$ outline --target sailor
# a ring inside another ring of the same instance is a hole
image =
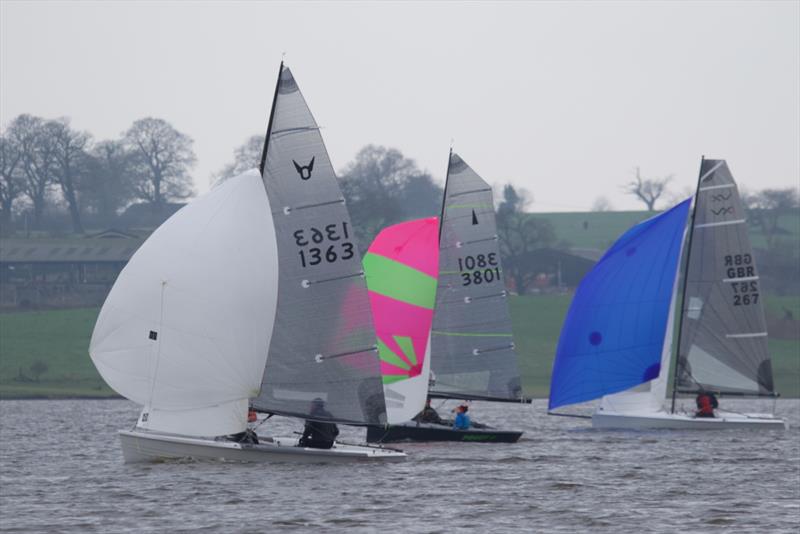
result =
[[[695,417],[706,418],[715,418],[714,409],[718,407],[718,402],[713,393],[707,392],[700,392],[696,398],[697,409],[695,413]]]
[[[249,408],[247,418],[247,428],[242,432],[231,435],[227,438],[239,443],[259,445],[258,437],[255,431],[255,427],[254,423],[257,422],[257,414],[253,408]]]
[[[306,419],[304,431],[297,445],[303,447],[326,449],[330,449],[339,433],[337,425],[333,423],[314,420],[313,419],[332,419],[333,415],[324,408],[324,401],[320,398],[315,398],[311,404],[309,415],[312,419]]]
[[[467,413],[468,409],[468,405],[462,404],[456,408],[456,412],[457,412],[453,427],[453,429],[460,430],[466,430],[470,428],[471,424],[470,417]]]
[[[439,415],[435,409],[431,405],[431,399],[427,398],[425,406],[422,411],[413,418],[413,420],[419,423],[447,424]]]

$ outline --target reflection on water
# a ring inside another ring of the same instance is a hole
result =
[[[726,431],[718,432],[604,432],[589,430],[588,421],[544,416],[546,401],[536,400],[532,406],[473,402],[471,412],[476,420],[499,426],[521,428],[527,432],[518,444],[403,444],[410,460],[402,464],[340,466],[180,462],[124,465],[115,430],[132,426],[139,412],[130,401],[0,401],[0,531],[59,532],[303,531],[369,532],[379,529],[408,532],[442,532],[470,528],[485,530],[648,532],[730,530],[760,532],[797,532],[800,514],[800,400],[779,400],[777,413],[790,421],[789,432]],[[301,422],[273,418],[259,432],[285,435],[301,428]],[[364,430],[344,429],[342,439],[359,442]],[[753,408],[755,401],[725,401],[725,408]],[[756,407],[768,412],[771,402]]]

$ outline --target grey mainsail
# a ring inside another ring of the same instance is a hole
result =
[[[728,393],[774,395],[773,380],[758,272],[749,238],[745,212],[734,180],[724,160],[702,160],[686,273],[683,307],[681,317],[675,387],[682,392],[694,392],[705,389]]]
[[[499,248],[491,187],[457,155],[451,151],[440,226],[439,287],[433,321],[431,361],[436,383],[429,389],[433,395],[500,400],[520,400],[521,388]]]
[[[273,413],[359,424],[385,422],[385,406],[373,324],[361,260],[347,208],[317,125],[289,69],[281,65],[262,165],[262,177],[268,195],[276,230],[279,261],[279,282],[277,311],[260,393],[251,402],[256,409]],[[328,415],[317,411],[311,416],[311,401],[321,398]]]

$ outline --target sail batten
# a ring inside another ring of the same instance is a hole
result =
[[[696,198],[696,209],[689,261],[686,267],[684,308],[682,313],[675,388],[679,391],[711,390],[726,394],[774,395],[771,361],[768,352],[766,323],[761,301],[760,280],[750,242],[744,209],[733,177],[725,161],[703,159]]]
[[[385,422],[386,412],[368,296],[351,220],[319,129],[290,70],[284,66],[280,72],[264,155],[263,184],[269,198],[277,236],[279,272],[278,306],[260,393],[250,402],[259,411],[306,418],[320,418],[319,413],[312,414],[312,401],[320,398],[328,415],[322,418],[350,424],[379,424]]]
[[[513,339],[511,323],[500,255],[491,187],[456,154],[451,150],[440,225],[439,288],[437,292],[432,338],[432,367],[435,379],[430,391],[431,395],[462,398],[520,400],[522,392],[514,344],[498,344],[498,337]]]

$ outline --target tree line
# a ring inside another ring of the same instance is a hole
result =
[[[0,134],[0,230],[6,235],[13,231],[12,219],[28,219],[32,229],[42,229],[46,212],[51,209],[67,215],[74,233],[83,234],[86,221],[95,227],[112,227],[123,209],[135,203],[144,203],[157,214],[166,204],[188,198],[193,193],[190,172],[196,160],[192,139],[164,120],[150,117],[137,120],[116,139],[95,141],[90,133],[74,129],[67,118],[50,120],[26,114],[16,117]],[[397,149],[367,144],[338,174],[362,251],[366,249],[376,234],[386,226],[415,218],[439,215],[443,191],[430,174]],[[538,273],[547,271],[535,251],[543,248],[568,249],[570,244],[559,240],[550,221],[527,212],[532,199],[528,192],[506,183],[496,203],[497,224],[504,267],[517,292],[526,293]],[[786,242],[794,237],[780,225],[781,218],[799,207],[797,190],[787,189],[741,192],[750,224],[760,230],[766,241],[759,259],[779,292],[797,290],[797,277],[790,272],[796,268],[796,244]],[[692,193],[669,196],[668,185],[672,177],[644,178],[637,167],[634,180],[622,186],[653,211],[658,201],[676,202]],[[259,165],[264,135],[254,135],[234,150],[233,160],[213,176],[219,182]],[[595,204],[597,212],[611,209],[608,201],[600,197]]]
[[[196,160],[192,139],[162,119],[149,117],[137,120],[117,139],[95,141],[90,133],[73,128],[68,118],[47,119],[23,113],[12,120],[0,134],[0,225],[4,234],[10,233],[14,216],[29,218],[32,229],[42,229],[46,211],[51,208],[64,210],[68,213],[73,233],[84,234],[85,218],[90,218],[102,225],[112,224],[121,209],[137,201],[148,202],[156,212],[167,202],[187,198],[193,193],[190,171]]]
[[[368,144],[338,173],[360,248],[364,252],[380,230],[393,224],[422,217],[440,216],[443,188],[436,183],[430,173],[419,168],[414,160],[405,156],[397,149]],[[537,270],[535,250],[546,247],[564,248],[567,244],[559,243],[551,222],[525,213],[532,200],[528,191],[516,189],[511,183],[502,187],[502,195],[497,204],[497,226],[500,237],[503,265],[518,292],[525,293],[532,283]],[[218,182],[232,177],[259,164],[264,137],[255,135],[234,151],[234,160],[216,175]]]

